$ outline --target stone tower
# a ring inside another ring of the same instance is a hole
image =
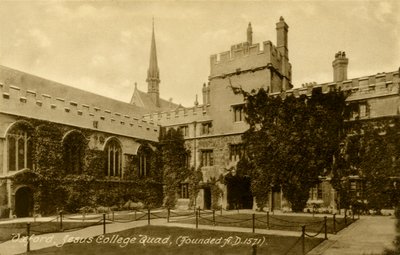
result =
[[[159,87],[160,81],[158,64],[157,59],[157,55],[155,38],[154,27],[154,20],[153,18],[152,31],[152,36],[150,52],[150,60],[149,65],[146,82],[148,83],[148,94],[151,98],[156,106],[158,107],[160,106],[159,99]]]

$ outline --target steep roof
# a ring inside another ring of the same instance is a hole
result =
[[[150,95],[145,92],[141,91],[135,87],[135,89],[131,99],[130,103],[143,108],[146,113],[158,112],[171,111],[184,106],[179,105],[167,100],[160,98],[159,101],[159,107],[156,106],[156,102],[154,102]]]
[[[46,94],[51,96],[54,98],[62,98],[68,101],[73,101],[95,107],[99,107],[114,112],[119,112],[125,114],[133,115],[139,118],[149,111],[137,105],[129,104],[129,103],[117,100],[90,92],[73,87],[49,80],[30,74],[0,65],[0,82],[16,86],[25,91],[28,90],[34,91],[39,94]]]

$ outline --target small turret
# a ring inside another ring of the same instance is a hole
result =
[[[334,82],[338,82],[342,81],[347,80],[347,75],[348,63],[349,61],[347,57],[346,56],[345,52],[343,52],[339,51],[339,52],[335,54],[335,59],[332,63],[333,69],[333,80]]]

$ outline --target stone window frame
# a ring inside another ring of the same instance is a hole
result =
[[[151,154],[148,150],[152,150],[146,146],[144,147],[141,146],[141,148],[139,148],[137,155],[138,160],[137,164],[138,168],[138,176],[142,178],[146,177],[150,175],[151,167]]]
[[[71,130],[65,134],[62,140],[63,154],[64,167],[67,174],[80,175],[84,173],[86,152],[87,148],[87,140],[84,134],[80,131],[73,129],[75,130]],[[79,143],[77,147],[77,142],[81,143]]]
[[[104,150],[107,154],[106,170],[105,175],[105,176],[110,177],[121,177],[122,175],[122,148],[120,142],[116,139],[112,139],[108,141],[107,142],[107,143]]]
[[[232,114],[233,122],[244,122],[245,119],[244,114],[244,104],[242,103],[242,104],[231,105],[232,109],[233,115]]]
[[[321,200],[323,199],[323,195],[322,182],[320,182],[310,189],[310,193],[309,195],[311,200]]]
[[[29,127],[24,125],[20,125],[16,124],[19,126],[13,126],[7,134],[7,140],[8,160],[7,164],[8,168],[8,171],[17,171],[23,169],[28,168],[32,169],[33,165],[32,158],[33,153],[32,136],[32,132],[29,132]]]
[[[178,130],[182,133],[183,137],[189,137],[189,126],[187,125],[182,125],[178,127]]]
[[[235,143],[233,144],[229,144],[229,157],[230,161],[237,161],[241,159],[244,155],[244,144],[242,143]]]
[[[183,199],[188,199],[189,197],[189,184],[187,183],[181,183],[180,186],[180,198]]]
[[[201,135],[208,135],[212,134],[212,127],[213,129],[212,121],[208,121],[206,122],[202,122],[201,125]]]
[[[201,162],[202,166],[206,166],[206,167],[210,166],[214,166],[214,150],[212,149],[202,149],[201,152]]]

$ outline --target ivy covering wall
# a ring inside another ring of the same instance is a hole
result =
[[[35,128],[32,135],[33,141],[33,173],[17,175],[13,183],[28,185],[34,188],[35,213],[46,215],[53,214],[62,209],[72,213],[84,208],[108,207],[121,208],[128,202],[141,202],[147,207],[156,207],[162,204],[162,174],[157,154],[150,149],[148,153],[156,155],[149,158],[152,171],[149,175],[139,178],[137,174],[137,156],[127,155],[125,167],[126,173],[122,178],[115,177],[109,178],[104,175],[108,155],[103,151],[89,149],[88,144],[89,139],[95,131],[84,129],[79,129],[44,121],[40,121],[32,119],[23,119],[31,124]],[[80,135],[83,139],[79,141],[72,141],[72,144],[79,144],[80,153],[72,155],[74,148],[70,148],[70,157],[66,157],[65,144],[62,139],[71,130],[80,134],[72,139],[79,139]],[[65,161],[71,159],[80,162],[78,166]],[[150,148],[145,141],[141,141],[143,147]],[[79,169],[79,173],[74,170]],[[75,159],[76,155],[80,157]]]

